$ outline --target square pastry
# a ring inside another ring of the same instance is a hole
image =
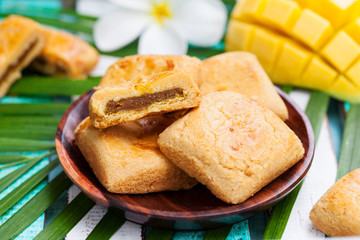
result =
[[[162,152],[180,168],[206,186],[218,198],[228,203],[236,204],[244,201],[253,195],[296,163],[303,157],[304,149],[301,142],[294,132],[275,114],[255,101],[238,93],[225,91],[209,93],[204,95],[199,107],[192,110],[188,114],[171,125],[160,134],[158,142]]]
[[[150,117],[116,126],[105,129],[98,129],[92,126],[89,117],[82,121],[75,130],[75,141],[80,150],[100,182],[109,192],[127,194],[133,194],[154,192],[175,190],[188,189],[197,184],[196,180],[190,177],[184,172],[177,167],[160,152],[157,142],[158,134],[175,120],[172,116],[158,116]]]

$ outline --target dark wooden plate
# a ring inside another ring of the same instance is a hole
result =
[[[289,118],[286,123],[298,136],[301,140],[305,149],[305,155],[303,159],[248,200],[238,205],[229,205],[214,197],[208,189],[200,184],[192,189],[183,191],[154,193],[139,195],[128,195],[114,194],[107,191],[98,181],[81,153],[74,144],[74,130],[81,120],[88,116],[88,102],[93,90],[83,95],[71,105],[64,115],[58,127],[56,138],[56,147],[60,161],[66,174],[87,196],[100,205],[113,208],[122,217],[133,222],[150,226],[182,230],[189,230],[213,228],[235,223],[243,220],[261,211],[268,209],[288,194],[299,184],[306,174],[311,164],[314,152],[314,137],[311,125],[304,112],[290,100],[288,96],[279,90],[280,95],[284,100],[289,112]]]

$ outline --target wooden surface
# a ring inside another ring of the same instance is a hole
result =
[[[111,206],[119,210],[119,216],[134,222],[151,226],[175,229],[203,229],[217,227],[223,225],[236,223],[272,206],[289,192],[302,180],[311,164],[314,148],[314,138],[310,124],[305,115],[285,94],[281,93],[288,108],[290,117],[286,122],[291,129],[297,134],[303,143],[305,150],[305,155],[302,160],[251,198],[241,204],[235,205],[229,205],[216,198],[206,187],[199,185],[190,190],[173,192],[165,192],[140,195],[129,195],[113,194],[105,190],[97,180],[87,163],[75,145],[73,132],[78,123],[88,115],[88,101],[92,91],[77,99],[65,114],[60,123],[56,138],[56,145],[60,161],[66,173],[81,190],[99,204],[106,207]]]

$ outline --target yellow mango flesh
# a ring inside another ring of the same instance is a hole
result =
[[[237,3],[232,14],[225,40],[226,51],[249,51],[255,54],[274,83],[322,90],[341,100],[353,102],[360,102],[360,0],[320,0],[316,1],[304,0],[242,0]],[[328,8],[319,10],[321,3]]]

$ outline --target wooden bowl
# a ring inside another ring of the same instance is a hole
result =
[[[198,230],[218,227],[239,222],[271,207],[288,194],[299,184],[306,174],[311,164],[314,152],[314,137],[311,125],[304,112],[290,100],[286,94],[278,90],[285,102],[289,112],[289,119],[285,122],[297,135],[302,142],[305,149],[305,154],[303,159],[248,200],[238,205],[227,204],[218,199],[204,186],[200,184],[192,189],[180,191],[133,195],[109,193],[98,181],[88,164],[75,144],[73,131],[82,120],[89,115],[88,110],[89,99],[94,91],[90,91],[82,96],[70,106],[64,115],[58,127],[56,138],[56,147],[60,161],[66,174],[87,196],[100,205],[114,208],[123,218],[136,223],[157,227],[181,230]]]

